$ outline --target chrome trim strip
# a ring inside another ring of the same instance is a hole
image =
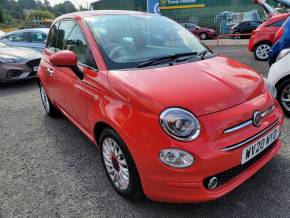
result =
[[[233,132],[241,129],[253,124],[253,121],[251,120],[249,120],[239,125],[229,129],[226,129],[224,132],[225,134]]]
[[[238,148],[244,146],[244,145],[249,143],[260,137],[260,136],[264,134],[275,127],[279,122],[281,118],[279,117],[275,122],[265,129],[259,133],[248,139],[240,143],[221,149],[221,151],[230,151]]]
[[[234,132],[246,127],[254,124],[253,121],[253,119],[251,119],[231,128],[225,130],[224,133],[226,134]],[[261,117],[264,118],[274,111],[275,107],[275,105],[272,106],[265,111],[261,113]]]

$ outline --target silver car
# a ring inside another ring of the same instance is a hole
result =
[[[31,49],[25,48],[21,48],[11,47],[1,42],[0,43],[0,82],[27,79],[31,78],[36,77],[36,73],[40,62],[41,57],[41,53],[37,51]]]
[[[10,46],[17,46],[30,48],[41,52],[44,48],[47,37],[49,30],[48,28],[37,28],[33,29],[26,29],[10,32],[0,36],[0,42],[2,42]]]

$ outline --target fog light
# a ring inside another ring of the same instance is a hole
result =
[[[210,190],[217,188],[218,184],[218,178],[216,177],[212,177],[208,182],[207,187],[208,185],[208,189],[212,189]]]
[[[190,166],[194,163],[194,159],[192,155],[185,151],[184,151],[177,149],[165,149],[161,151],[159,155],[160,160],[165,164],[174,168],[186,168]]]

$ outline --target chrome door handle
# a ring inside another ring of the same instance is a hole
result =
[[[47,73],[50,77],[51,76],[54,74],[54,70],[52,69],[47,69]]]

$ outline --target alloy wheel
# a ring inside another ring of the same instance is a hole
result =
[[[268,59],[270,50],[271,49],[270,45],[266,44],[262,44],[258,46],[256,50],[256,55],[260,60],[264,60]]]
[[[102,146],[102,153],[105,166],[106,169],[112,182],[117,189],[122,191],[126,190],[129,186],[130,181],[129,178],[129,170],[127,162],[123,153],[121,149],[117,143],[111,138],[107,138],[103,141]]]
[[[42,85],[40,88],[40,92],[43,105],[46,112],[49,113],[50,111],[50,106],[48,97],[45,90],[44,89]]]
[[[287,85],[286,85],[282,91],[281,96],[281,102],[284,108],[289,112],[290,112],[290,84],[289,84]]]

